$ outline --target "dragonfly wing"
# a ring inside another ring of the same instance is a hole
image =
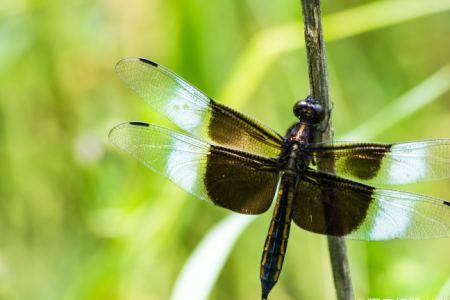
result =
[[[183,79],[164,67],[148,60],[139,58],[129,58],[120,61],[116,66],[116,70],[121,79],[148,103],[155,111],[171,120],[182,129],[199,138],[223,146],[269,157],[277,156],[280,152],[282,141],[282,137],[273,130],[242,114],[216,102]]]
[[[311,152],[313,158],[327,164],[333,164],[335,167],[335,172],[338,176],[371,184],[384,184],[395,185],[406,184],[420,181],[444,179],[450,177],[450,139],[438,139],[436,140],[431,140],[393,144],[363,143],[336,143],[329,145],[311,145],[307,151]]]
[[[409,239],[420,239],[444,237],[450,236],[450,202],[435,198],[421,195],[390,190],[379,189],[333,176],[325,173],[310,170],[305,173],[304,178],[300,183],[293,220],[299,226],[310,231],[323,234],[346,237],[351,239],[368,240]]]
[[[111,130],[109,137],[112,143],[119,148],[128,153],[149,168],[168,178],[183,189],[199,198],[236,212],[247,214],[258,214],[264,212],[270,207],[276,188],[278,177],[278,173],[275,160],[262,157],[213,145],[159,126],[138,122],[123,123]]]

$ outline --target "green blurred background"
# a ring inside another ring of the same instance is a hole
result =
[[[169,125],[167,121],[156,115],[118,79],[114,71],[114,64],[123,57],[138,56],[147,57],[168,67],[219,101],[255,116],[281,133],[295,120],[290,110],[294,101],[308,94],[308,83],[299,0],[274,1],[264,0],[131,0],[69,1],[47,0],[1,0],[0,8],[0,299],[168,299],[183,265],[206,232],[230,213],[195,199],[110,146],[107,139],[108,132],[114,125],[127,120],[141,120]],[[348,137],[390,142],[450,136],[450,2],[446,0],[418,0],[365,1],[347,0],[343,1],[323,1],[335,134],[341,137],[362,123],[367,125]],[[420,241],[347,242],[356,297],[436,297],[444,290],[450,274],[450,239]],[[282,277],[272,293],[272,299],[331,299],[334,293],[325,237],[309,233],[296,227],[292,230],[289,248]],[[271,212],[254,220],[238,239],[212,291],[210,299],[258,299],[260,293],[259,272],[260,256]],[[450,185],[448,180],[401,188],[450,199]],[[385,129],[377,131],[376,124],[382,123]],[[410,113],[402,117],[401,111],[409,109]],[[364,123],[381,111],[372,122]]]

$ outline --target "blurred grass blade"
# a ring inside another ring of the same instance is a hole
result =
[[[450,277],[441,289],[437,297],[435,298],[436,300],[441,299],[450,299]]]
[[[184,300],[189,299],[204,300],[208,299],[210,293],[238,237],[247,226],[256,217],[233,214],[227,217],[216,225],[205,237],[192,254],[182,271],[175,284],[170,300]]]
[[[345,140],[366,140],[372,138],[376,135],[381,133],[391,127],[396,123],[400,121],[424,107],[440,97],[450,89],[450,64],[448,64],[421,83],[396,100],[392,102],[356,129],[346,134],[343,138]]]
[[[233,214],[225,218],[216,225],[204,238],[193,253],[184,267],[175,285],[171,300],[181,300],[190,297],[194,299],[207,299],[210,292],[235,242],[239,236],[252,221],[254,217]],[[349,139],[358,138],[371,139],[408,116],[416,112],[436,99],[441,95],[450,89],[450,63],[429,77],[399,98],[393,102],[355,130],[349,133],[343,135],[343,139]]]
[[[301,23],[294,23],[292,24],[266,29],[255,35],[244,50],[242,55],[238,58],[224,89],[217,98],[221,101],[233,107],[243,106],[248,101],[265,74],[268,68],[278,56],[282,53],[298,49],[304,46],[304,42],[301,38]]]
[[[442,12],[450,9],[450,0],[430,1],[425,2],[422,0],[384,0],[373,2],[354,8],[335,13],[325,18],[324,23],[325,36],[329,39],[336,39],[343,38],[366,32],[372,30],[378,29],[432,14]]]
[[[303,33],[300,23],[295,22],[285,25],[264,29],[254,36],[235,65],[227,84],[218,99],[234,107],[243,106],[249,100],[273,61],[280,55],[287,52],[304,48]],[[363,5],[326,16],[323,19],[324,35],[327,42],[344,38],[393,25],[443,11],[450,10],[450,0],[428,1],[425,5],[423,0],[384,0]]]

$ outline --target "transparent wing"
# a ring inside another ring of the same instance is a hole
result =
[[[271,129],[238,112],[217,103],[190,84],[167,69],[149,60],[136,58],[130,58],[119,61],[116,70],[121,79],[127,84],[151,106],[158,113],[165,116],[184,130],[204,140],[235,149],[270,157],[274,157],[280,153],[282,137]]]
[[[327,164],[334,163],[336,170],[336,175],[350,179],[356,180],[372,184],[389,184],[393,185],[406,184],[421,181],[442,179],[450,177],[450,139],[438,139],[431,140],[392,144],[364,143],[336,143],[329,145],[312,145],[307,151],[311,152],[313,157],[316,161],[320,160]]]
[[[308,171],[300,183],[293,219],[298,226],[313,232],[337,236],[344,236],[351,239],[368,240],[411,239],[420,239],[444,237],[450,236],[450,202],[427,196],[390,190],[376,189],[372,187],[346,180],[327,174],[314,171]]]
[[[147,167],[168,178],[186,191],[201,199],[210,201],[219,206],[244,214],[258,214],[264,212],[270,207],[276,188],[278,176],[275,161],[265,158],[208,144],[204,142],[170,130],[166,128],[141,122],[131,122],[122,124],[112,129],[109,136],[112,143],[119,148],[130,154]]]

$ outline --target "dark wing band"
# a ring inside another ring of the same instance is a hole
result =
[[[420,181],[441,179],[450,177],[450,139],[431,140],[394,144],[360,143],[337,143],[330,145],[311,145],[307,151],[310,151],[315,161],[320,160],[326,164],[330,164],[334,163],[336,175],[355,180],[361,181],[372,184],[389,184],[393,185],[406,184]]]
[[[375,189],[369,186],[338,178],[331,175],[310,170],[305,173],[304,178],[300,183],[293,219],[298,226],[313,232],[362,240],[415,239],[446,237],[450,236],[450,203],[436,198],[390,190]]]
[[[218,104],[193,86],[167,69],[155,63],[144,59],[130,58],[119,61],[116,70],[121,79],[127,84],[151,106],[155,111],[171,120],[182,129],[201,139],[231,148],[269,157],[275,157],[280,153],[282,138],[278,133],[246,116],[223,105]]]
[[[159,126],[137,122],[122,124],[112,129],[109,136],[112,143],[119,148],[130,154],[146,166],[169,179],[186,191],[201,199],[210,201],[215,204],[233,211],[246,214],[258,214],[267,210],[270,206],[276,190],[278,176],[275,160],[215,146]]]

